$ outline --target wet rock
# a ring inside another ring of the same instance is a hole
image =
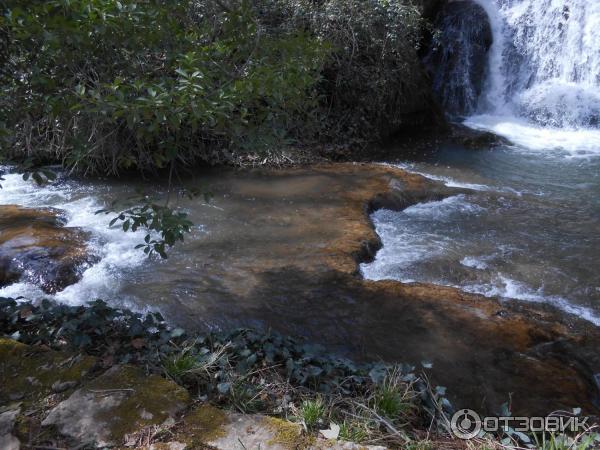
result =
[[[83,267],[97,261],[89,252],[86,245],[88,234],[77,228],[64,227],[64,223],[58,211],[46,208],[40,209],[30,209],[12,205],[0,206],[0,287],[23,279],[39,286],[47,293],[57,292],[78,281]]]
[[[225,199],[218,206],[226,206],[228,220],[220,220],[201,246],[206,259],[201,278],[211,282],[201,285],[188,281],[199,276],[197,270],[179,270],[173,282],[186,281],[185,295],[176,294],[172,301],[166,293],[160,299],[160,306],[180,325],[192,331],[208,323],[226,328],[251,326],[271,329],[286,335],[302,336],[355,360],[402,362],[418,365],[423,359],[434,363],[430,373],[433,384],[447,386],[452,405],[494,414],[512,395],[513,414],[543,415],[559,409],[582,408],[584,412],[597,413],[598,389],[592,375],[600,372],[600,329],[548,306],[471,295],[452,288],[423,284],[405,284],[393,281],[373,282],[360,278],[359,263],[373,258],[381,243],[367,214],[379,208],[399,210],[423,201],[437,200],[469,191],[451,188],[388,166],[372,164],[334,164],[265,173],[242,173],[212,183],[210,192]],[[144,284],[154,291],[164,293],[164,279]],[[566,343],[561,347],[542,345],[556,342]],[[239,223],[244,223],[244,233],[240,233]],[[238,220],[230,225],[232,214]]]
[[[434,91],[439,101],[450,114],[460,116],[470,114],[475,110],[482,89],[487,61],[487,53],[493,41],[491,26],[489,19],[485,11],[481,6],[470,0],[448,1],[441,9],[434,23],[436,28],[440,30],[439,45],[435,46],[425,59],[425,63],[432,75]]]
[[[511,143],[508,139],[488,131],[472,129],[461,124],[453,124],[450,129],[449,137],[450,141],[454,142],[467,148],[474,149],[487,149],[503,145],[510,145]]]
[[[189,399],[188,392],[174,383],[156,375],[147,376],[138,368],[130,366],[115,366],[104,374],[83,386],[51,410],[42,423],[43,426],[55,425],[62,434],[83,442],[93,441],[98,447],[121,444],[127,434],[135,432],[142,428],[152,425],[159,425],[172,418],[187,406]]]

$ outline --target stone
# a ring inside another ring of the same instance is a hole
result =
[[[52,386],[52,391],[56,393],[61,393],[73,388],[77,385],[77,381],[68,381],[64,382],[60,381],[56,381]]]
[[[20,412],[20,408],[10,409],[0,413],[0,449],[5,450],[20,450],[20,443],[17,437],[13,435],[13,431],[16,420]]]
[[[186,444],[179,442],[170,442],[166,443],[156,443],[149,446],[148,450],[184,450],[187,448]]]
[[[483,86],[488,58],[487,54],[493,40],[491,25],[484,8],[471,0],[449,1],[441,8],[434,23],[436,29],[442,30],[439,44],[432,49],[424,61],[432,75],[434,91],[438,100],[450,114],[458,116],[466,115],[474,112]]]
[[[0,287],[21,280],[26,280],[39,286],[47,293],[57,292],[79,280],[83,268],[97,260],[89,251],[86,245],[89,234],[78,228],[66,227],[59,211],[48,208],[33,209],[12,205],[1,205],[0,210]]]
[[[350,442],[342,441],[335,441],[322,439],[318,439],[313,446],[309,447],[309,450],[372,450],[387,450],[388,447],[368,445],[364,445]]]
[[[20,400],[26,403],[33,403],[53,393],[55,386],[76,383],[84,379],[96,362],[96,358],[65,352],[58,352],[34,346],[29,346],[10,339],[0,338],[0,381],[0,405],[7,404],[15,400]]]
[[[302,448],[316,450],[324,449],[345,450],[385,450],[385,447],[361,445],[348,442],[315,438],[313,434],[304,433],[301,424],[258,414],[241,414],[224,411],[209,405],[204,405],[199,408],[190,412],[184,416],[180,434],[174,436],[180,441],[187,442],[190,448],[205,447],[220,450],[243,450],[250,449],[273,450],[292,450]]]
[[[174,383],[156,375],[147,375],[139,368],[131,366],[115,366],[97,378],[81,387],[65,400],[52,409],[42,423],[43,426],[55,425],[62,434],[83,442],[93,442],[99,447],[121,444],[126,435],[152,425],[160,425],[168,419],[173,418],[187,406],[189,399],[187,391]]]
[[[184,293],[161,297],[155,302],[177,325],[192,331],[207,324],[223,328],[248,327],[271,329],[285,335],[300,336],[357,361],[403,362],[419,367],[423,359],[434,363],[427,373],[432,383],[447,386],[449,399],[455,407],[477,409],[481,413],[496,413],[511,395],[514,415],[545,415],[555,410],[581,407],[584,413],[598,414],[594,403],[599,391],[592,375],[600,372],[600,330],[592,324],[543,305],[491,298],[465,293],[458,289],[425,284],[364,280],[360,275],[360,263],[371,260],[382,245],[368,214],[378,209],[400,210],[421,202],[441,200],[452,195],[469,194],[469,190],[452,188],[390,166],[378,164],[331,164],[272,171],[237,172],[231,177],[222,171],[202,177],[227,213],[207,225],[207,238],[202,240],[203,270],[201,278],[196,267],[178,270],[173,282],[186,279]],[[164,287],[164,279],[151,280],[154,274],[150,270],[143,286],[159,293]],[[240,223],[244,223],[244,233],[240,233]]]

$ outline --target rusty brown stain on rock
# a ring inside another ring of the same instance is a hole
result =
[[[0,210],[0,286],[25,278],[36,283],[47,293],[54,293],[79,280],[81,267],[96,261],[95,257],[90,254],[86,245],[89,235],[81,229],[65,227],[59,211],[49,208],[30,209],[14,205],[1,205]]]
[[[268,210],[268,218],[261,216],[262,210],[251,209],[254,225],[286,222],[284,233],[268,245],[269,253],[240,241],[236,254],[227,257],[227,267],[237,264],[236,258],[252,256],[252,268],[240,267],[240,273],[247,273],[248,286],[235,282],[235,293],[245,300],[235,304],[239,316],[258,317],[268,326],[284,333],[306,332],[310,340],[319,336],[325,345],[362,347],[366,359],[381,358],[385,360],[418,362],[426,355],[436,355],[433,372],[434,381],[448,386],[457,396],[453,400],[479,402],[463,406],[477,407],[484,397],[488,407],[496,408],[514,393],[513,408],[522,413],[547,413],[559,407],[580,406],[589,411],[595,410],[592,401],[598,392],[591,375],[600,369],[600,359],[594,349],[600,345],[600,333],[591,324],[560,312],[548,306],[489,298],[463,292],[458,289],[427,284],[405,284],[394,281],[371,281],[360,278],[359,263],[372,259],[381,245],[368,214],[380,208],[400,210],[420,202],[440,200],[449,196],[469,192],[463,189],[455,189],[385,164],[332,164],[265,172],[257,184],[255,177],[242,174],[233,181],[231,191],[235,197],[245,195],[262,200],[285,196],[293,199],[294,215],[286,208]],[[298,325],[308,322],[319,333]],[[285,303],[277,304],[272,299],[285,298]]]

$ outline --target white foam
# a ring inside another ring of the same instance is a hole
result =
[[[375,212],[371,217],[378,233],[384,243],[384,247],[378,252],[374,261],[370,263],[361,264],[361,272],[365,278],[374,280],[395,279],[404,282],[414,282],[413,276],[407,275],[406,270],[417,263],[434,257],[443,254],[450,245],[449,239],[438,235],[430,235],[420,232],[415,232],[415,223],[452,221],[455,215],[480,214],[484,209],[469,202],[463,194],[437,201],[417,204],[399,212],[382,209]]]
[[[475,183],[463,182],[457,180],[453,178],[444,176],[431,174],[417,169],[415,164],[407,163],[397,163],[390,165],[406,171],[420,175],[431,180],[440,182],[446,186],[450,187],[482,192],[498,192],[511,193],[521,197],[522,192],[516,190],[508,187],[493,187],[488,185]]]
[[[488,268],[488,264],[481,258],[473,257],[464,257],[460,262],[463,266],[480,270],[484,270]]]
[[[40,187],[29,181],[25,182],[19,174],[10,174],[5,176],[0,193],[0,204],[16,204],[26,207],[52,207],[65,211],[68,227],[79,227],[91,233],[92,238],[88,245],[91,252],[100,258],[99,262],[85,270],[80,281],[53,295],[44,294],[36,285],[20,282],[0,289],[0,296],[11,297],[21,296],[29,299],[50,298],[68,304],[83,304],[99,298],[106,300],[114,299],[120,288],[123,275],[144,263],[147,258],[144,253],[134,248],[136,244],[142,242],[145,235],[143,230],[125,233],[118,227],[108,228],[111,216],[94,214],[103,206],[85,186],[67,183]]]
[[[498,116],[486,114],[470,117],[463,123],[471,128],[490,131],[506,138],[515,144],[525,149],[540,153],[554,150],[569,157],[581,157],[600,156],[600,130],[588,128],[577,129],[544,127],[530,123],[524,119],[508,116]]]
[[[485,283],[460,285],[441,279],[432,280],[421,272],[420,264],[432,260],[437,264],[449,254],[456,253],[455,244],[451,238],[436,230],[437,225],[445,223],[442,230],[457,221],[456,214],[477,216],[486,210],[469,202],[469,198],[464,195],[458,195],[439,201],[419,204],[410,207],[401,212],[382,210],[377,211],[371,216],[377,232],[381,238],[384,245],[373,262],[361,265],[361,273],[366,279],[377,280],[392,279],[406,283],[425,281],[457,288],[486,296],[549,304],[567,313],[575,315],[600,327],[600,316],[590,308],[571,303],[568,299],[560,296],[545,294],[543,287],[534,289],[499,272],[493,272],[493,260],[499,255],[465,256],[460,261],[461,266],[484,272]],[[510,257],[510,249],[497,245],[503,258]]]
[[[493,42],[489,52],[487,78],[479,107],[481,115],[469,118],[465,124],[474,128],[491,131],[508,139],[519,146],[536,151],[558,150],[571,157],[600,155],[600,130],[597,125],[600,118],[600,1],[594,0],[474,0],[488,13],[493,35]]]
[[[590,308],[573,304],[563,297],[557,296],[545,295],[542,288],[535,290],[518,281],[512,279],[500,273],[498,273],[494,282],[490,284],[481,284],[462,286],[454,286],[466,291],[483,295],[487,297],[497,297],[520,300],[528,302],[549,304],[565,312],[579,317],[592,323],[597,326],[600,326],[600,316]]]

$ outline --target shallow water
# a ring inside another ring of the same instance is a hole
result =
[[[244,172],[222,171],[198,174],[197,181],[214,193],[212,202],[181,200],[196,225],[185,244],[174,247],[167,260],[149,259],[134,246],[142,241],[143,233],[123,233],[119,228],[107,228],[111,216],[95,215],[96,210],[141,188],[161,194],[161,185],[136,182],[61,180],[54,186],[38,188],[17,174],[7,175],[0,194],[0,204],[16,203],[27,206],[53,206],[64,210],[70,226],[80,226],[91,233],[90,249],[100,257],[100,262],[83,272],[82,280],[53,296],[59,301],[78,305],[100,297],[116,307],[129,307],[138,311],[159,310],[170,322],[191,330],[250,326],[307,338],[326,346],[328,350],[360,360],[402,361],[417,365],[423,361],[433,362],[432,380],[449,387],[456,405],[468,407],[480,405],[494,412],[512,391],[519,400],[514,407],[531,414],[588,404],[592,395],[578,387],[573,394],[570,387],[582,376],[548,358],[524,351],[529,341],[546,342],[545,330],[529,330],[522,345],[523,325],[502,306],[499,317],[497,302],[488,307],[476,299],[468,306],[456,299],[456,292],[433,288],[405,287],[390,283],[367,283],[331,264],[344,256],[332,253],[329,245],[352,234],[351,241],[369,235],[356,195],[363,201],[387,187],[387,179],[378,177],[375,186],[367,173],[382,173],[378,168],[359,167],[346,171],[335,168],[329,172],[310,169],[281,172]],[[563,224],[561,219],[573,213],[543,196],[545,183],[509,183],[450,161],[466,150],[457,149],[429,156],[436,161],[449,158],[442,166],[422,161],[410,164],[412,169],[425,170],[453,185],[467,184],[473,189],[438,202],[417,204],[400,213],[376,212],[376,224],[385,244],[372,267],[385,268],[384,278],[423,277],[495,290],[492,274],[499,268],[518,282],[520,274],[529,274],[524,283],[537,278],[533,258],[522,247],[522,215],[544,223],[543,215],[558,211],[560,218],[541,234],[563,238],[570,225],[575,230],[564,253],[575,261],[584,255],[591,261],[578,267],[588,270],[587,279],[594,279],[592,241],[587,248],[577,244],[583,221]],[[595,312],[594,302],[581,291],[576,299],[550,296],[545,292],[541,299],[562,306],[586,306],[577,313],[591,317]],[[0,290],[0,296],[22,296],[31,300],[46,297],[35,285],[18,282]],[[459,161],[482,159],[472,167],[488,167],[494,175],[503,151],[464,153]],[[552,245],[535,250],[566,273],[577,271],[545,256]],[[553,376],[576,380],[560,386],[560,399],[551,381]],[[447,190],[431,186],[434,199]],[[508,239],[509,247],[498,253],[502,239]],[[580,203],[574,210],[590,215]],[[551,265],[543,264],[536,270],[542,273]],[[560,183],[552,188],[563,193]],[[359,186],[369,186],[361,195]],[[582,352],[588,357],[590,344]],[[597,215],[589,221],[597,224]]]
[[[471,189],[471,193],[452,197],[442,201],[416,205],[400,212],[382,210],[373,214],[373,220],[384,244],[373,263],[361,265],[364,276],[371,279],[394,279],[407,282],[414,281],[456,286],[468,291],[529,301],[550,303],[565,311],[585,318],[600,326],[600,272],[598,268],[600,257],[600,156],[574,157],[560,149],[547,149],[543,152],[517,146],[508,146],[492,149],[471,150],[447,145],[415,160],[399,162],[399,166],[443,182],[447,185]]]

